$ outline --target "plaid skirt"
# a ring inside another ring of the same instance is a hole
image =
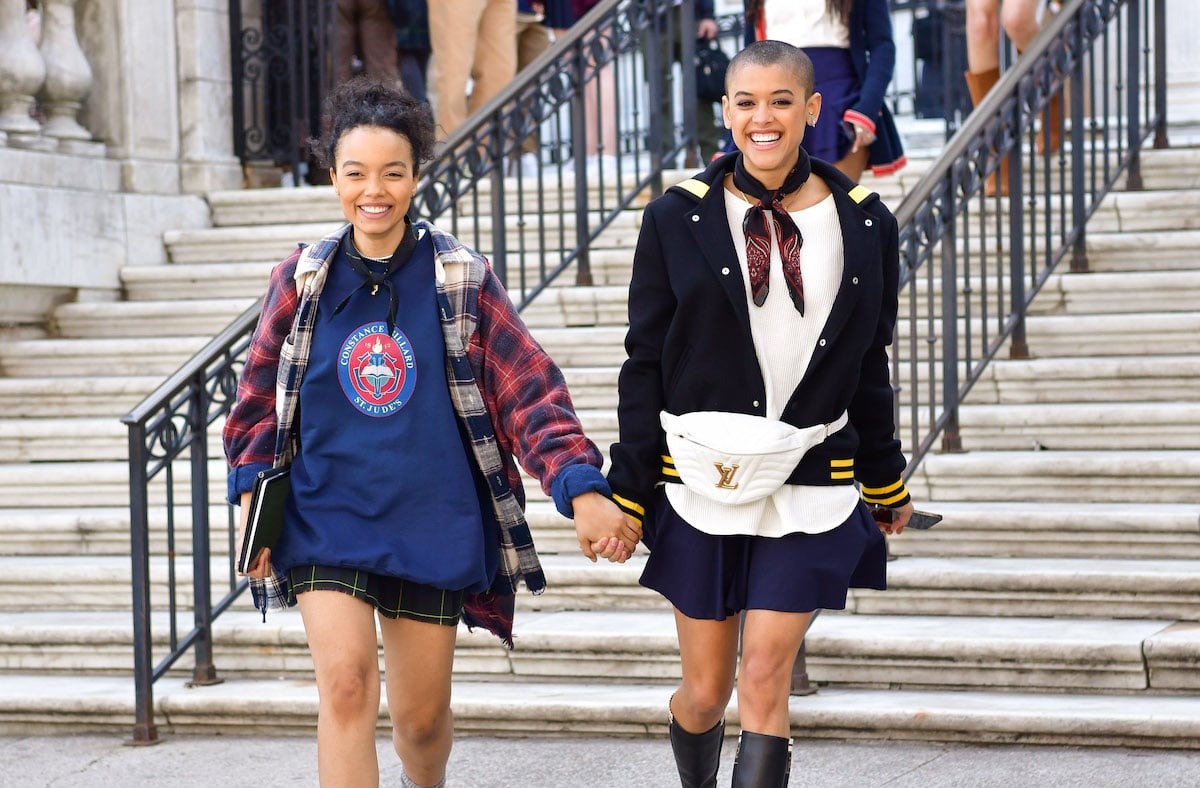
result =
[[[382,615],[389,618],[403,618],[448,626],[457,626],[462,613],[465,591],[450,591],[408,580],[359,570],[328,566],[299,566],[288,570],[289,590],[289,605],[295,604],[297,594],[315,590],[331,590],[346,593],[371,605]]]

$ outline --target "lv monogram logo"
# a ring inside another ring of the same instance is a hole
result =
[[[739,484],[733,481],[734,477],[740,466],[736,464],[729,466],[724,465],[718,461],[713,464],[717,469],[720,475],[720,480],[715,484],[715,488],[733,490],[738,488]]]

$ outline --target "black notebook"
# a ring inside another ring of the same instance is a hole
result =
[[[282,530],[284,506],[290,487],[290,465],[262,471],[256,477],[250,504],[250,511],[238,561],[238,571],[244,573],[261,550],[275,545]]]

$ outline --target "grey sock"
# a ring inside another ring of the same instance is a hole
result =
[[[413,781],[408,777],[407,773],[402,771],[401,778],[401,785],[405,788],[445,788],[446,782],[444,777],[436,784],[432,786],[421,786]]]

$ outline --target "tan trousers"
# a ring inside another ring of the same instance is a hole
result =
[[[471,114],[513,81],[516,71],[516,0],[437,0],[428,4],[430,38],[432,51],[430,69],[431,98],[433,102],[440,134],[449,135]],[[468,77],[474,80],[471,95],[466,94]]]
[[[534,60],[551,46],[550,30],[539,21],[524,21],[518,20],[516,27],[517,57],[516,72],[519,73]],[[535,132],[522,140],[521,149],[523,153],[538,153],[538,136]]]
[[[338,0],[336,7],[336,48],[334,69],[336,81],[340,83],[352,77],[352,61],[356,52],[361,56],[366,76],[394,86],[398,84],[399,76],[395,28],[388,11],[386,0]]]

